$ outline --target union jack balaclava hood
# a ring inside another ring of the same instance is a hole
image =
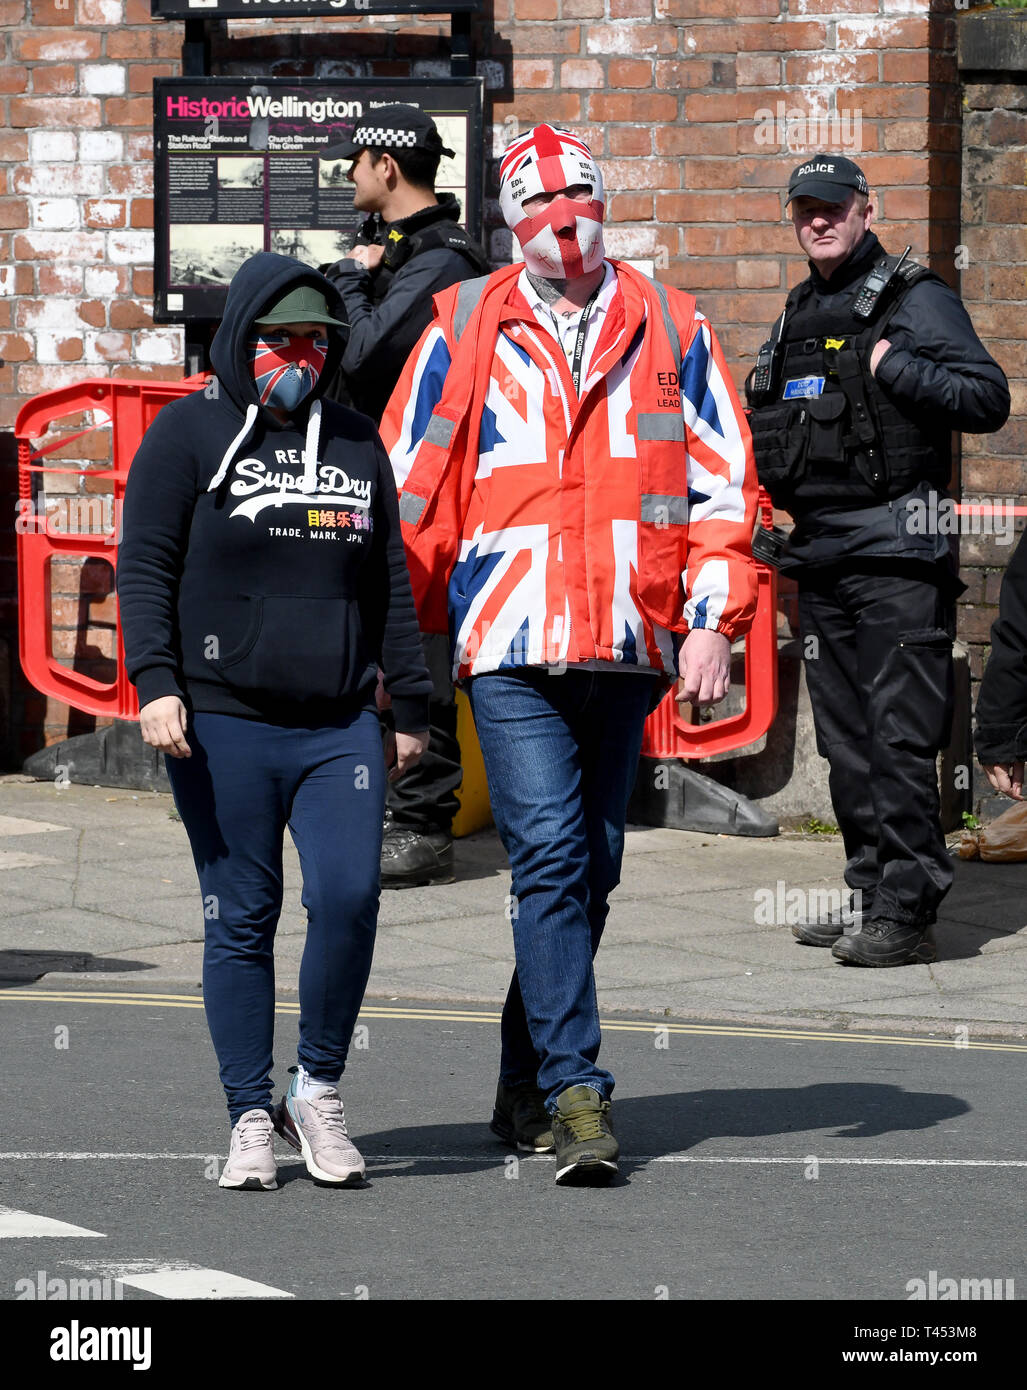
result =
[[[520,243],[528,271],[544,278],[577,278],[598,268],[606,256],[603,239],[604,193],[602,175],[587,145],[571,132],[541,124],[513,141],[503,154],[500,166],[500,203],[504,218]],[[589,202],[558,196],[533,216],[525,214],[522,203],[540,193],[551,192],[577,185],[586,185],[593,191]],[[573,230],[574,237],[557,235]]]

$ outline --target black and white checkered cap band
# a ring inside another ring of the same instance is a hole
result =
[[[373,147],[383,146],[412,147],[416,146],[418,132],[410,130],[400,130],[370,126],[360,126],[354,130],[353,143]]]

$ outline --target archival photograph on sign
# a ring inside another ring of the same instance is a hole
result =
[[[354,206],[349,159],[320,160],[319,153],[347,138],[381,106],[404,100],[422,109],[436,120],[443,141],[455,154],[442,162],[436,187],[460,199],[462,218],[479,237],[482,208],[481,159],[481,78],[441,79],[432,82],[362,79],[210,78],[156,78],[155,83],[155,314],[158,321],[218,318],[223,313],[227,283],[245,257],[266,248],[320,266],[334,263],[349,251],[364,217]]]
[[[262,158],[221,157],[217,158],[217,181],[219,189],[252,189],[264,187],[264,162]]]
[[[248,257],[264,249],[264,227],[259,224],[234,224],[221,227],[207,224],[172,224],[170,228],[170,283],[174,285],[227,286],[235,272]]]
[[[442,156],[436,180],[436,187],[455,192],[465,187],[467,163],[467,136],[468,118],[463,113],[454,115],[432,115],[444,145],[454,151],[454,157]]]
[[[275,228],[270,233],[270,250],[284,255],[288,255],[315,267],[326,264],[331,264],[347,254],[353,244],[353,233],[349,231],[342,232],[330,230],[287,228]]]
[[[341,159],[337,160],[319,160],[318,177],[318,185],[323,188],[338,188],[348,186],[347,174],[354,161],[348,159]]]

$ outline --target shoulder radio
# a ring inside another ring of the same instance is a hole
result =
[[[892,285],[898,276],[902,265],[911,250],[911,246],[907,246],[898,261],[889,269],[887,259],[872,269],[864,281],[853,303],[852,312],[859,319],[867,321],[872,318],[882,298]]]

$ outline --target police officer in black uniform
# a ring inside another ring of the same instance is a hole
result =
[[[954,876],[941,827],[935,758],[948,740],[952,714],[955,599],[962,590],[947,537],[938,533],[938,501],[946,495],[952,466],[951,431],[992,432],[1004,424],[1011,406],[1006,376],[980,343],[960,299],[941,279],[907,257],[887,255],[870,228],[876,209],[865,178],[858,166],[839,155],[809,158],[791,174],[787,198],[799,242],[809,259],[810,275],[792,291],[746,383],[758,472],[776,505],[796,520],[780,566],[798,582],[800,631],[819,751],[830,763],[830,790],[847,857],[845,881],[853,893],[854,915],[833,914],[792,927],[800,942],[831,947],[836,958],[852,965],[889,966],[934,959],[928,932]]]
[[[417,107],[402,103],[368,109],[351,138],[324,149],[321,158],[352,160],[347,177],[354,190],[354,207],[367,215],[347,256],[321,269],[341,294],[349,327],[339,373],[328,394],[379,421],[408,356],[432,318],[432,295],[455,283],[491,271],[486,254],[459,223],[460,204],[452,194],[435,195],[434,186],[441,157],[454,155],[445,147],[433,120]],[[460,752],[456,736],[456,711],[446,637],[424,639],[425,656],[433,679],[430,750],[416,769],[389,786],[382,856],[382,884],[389,888],[453,881],[452,819],[458,807],[455,793],[461,782]]]

